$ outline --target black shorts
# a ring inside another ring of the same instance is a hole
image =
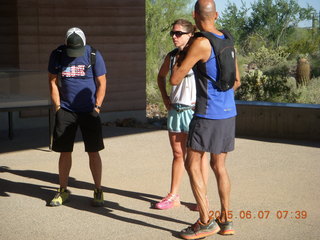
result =
[[[207,119],[201,118],[194,116],[190,123],[188,139],[187,143],[187,147],[197,151],[214,153],[215,154],[219,154],[225,152],[229,152],[234,150],[235,136],[235,117],[230,118],[226,119],[217,119],[219,120]]]
[[[102,131],[101,120],[99,114],[95,111],[88,113],[76,113],[60,108],[56,113],[55,121],[55,125],[53,135],[53,139],[52,150],[58,152],[72,152],[73,150],[74,142],[78,126],[81,127],[80,128],[85,146],[85,152],[96,152],[104,149],[104,145],[102,135]]]

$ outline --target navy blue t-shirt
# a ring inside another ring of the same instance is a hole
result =
[[[65,51],[65,46],[61,46],[58,48],[63,50],[60,56],[56,50],[52,51],[49,61],[48,70],[51,74],[59,74],[61,71],[61,86],[59,86],[60,102],[61,107],[74,112],[92,112],[94,108],[96,97],[96,86],[95,77],[102,76],[107,72],[104,60],[99,51],[96,51],[96,62],[93,68],[91,65],[90,60],[91,47],[86,44],[85,55],[76,58],[68,57]]]

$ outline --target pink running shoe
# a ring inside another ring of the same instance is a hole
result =
[[[155,208],[162,210],[164,210],[172,208],[178,206],[180,206],[180,198],[178,194],[169,194],[159,202],[155,204]]]

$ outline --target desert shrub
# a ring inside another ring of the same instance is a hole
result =
[[[320,93],[319,95],[320,89],[320,77],[316,78],[314,78],[310,80],[309,84],[307,86],[303,86],[300,88],[295,90],[295,94],[299,96],[297,98],[296,101],[297,103],[316,104],[320,104]]]
[[[316,78],[318,78],[320,75],[320,51],[319,53],[315,55],[311,55],[310,57],[311,69],[311,77]]]
[[[280,47],[276,49],[269,49],[263,46],[262,45],[257,51],[249,53],[249,57],[250,57],[252,62],[256,64],[258,68],[263,70],[267,67],[274,66],[278,65],[278,64],[286,62],[289,55],[285,50],[284,48]]]
[[[286,64],[270,67],[270,68],[264,72],[260,70],[251,70],[242,77],[241,80],[242,84],[240,89],[236,92],[236,98],[240,100],[255,101],[285,102],[295,102],[297,97],[298,92],[292,91],[292,79],[290,82],[289,72],[289,68]]]
[[[263,75],[263,72],[259,70],[250,70],[249,72],[244,75],[241,79],[241,87],[236,93],[236,99],[240,100],[253,101],[262,101],[263,99],[264,92],[263,91],[263,86],[267,80],[267,76]]]

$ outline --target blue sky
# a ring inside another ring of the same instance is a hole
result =
[[[308,4],[314,8],[315,8],[318,13],[320,10],[320,0],[297,0],[298,4],[302,7],[307,7],[307,3]],[[228,2],[227,0],[215,0],[217,9],[218,12],[221,13],[223,12]],[[311,21],[300,22],[299,26],[303,27],[307,27],[312,25]],[[228,0],[232,3],[236,3],[235,4],[240,7],[242,5],[241,0]],[[254,0],[243,0],[243,1],[246,5],[248,8],[251,4],[252,3],[256,1]]]

